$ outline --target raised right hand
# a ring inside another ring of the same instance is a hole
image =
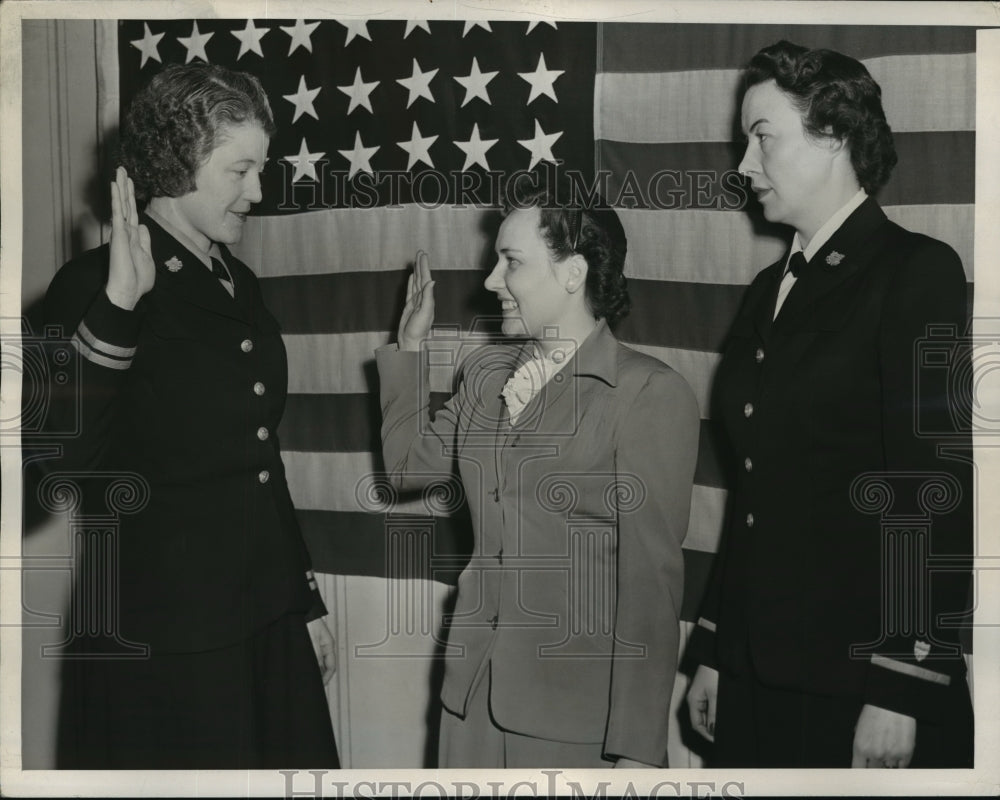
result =
[[[147,227],[139,224],[133,182],[127,175],[124,168],[119,166],[116,171],[115,181],[111,185],[112,229],[110,244],[110,266],[106,292],[112,303],[127,310],[134,309],[140,298],[153,287],[155,276],[155,266],[151,252],[150,237]]]
[[[714,741],[719,674],[717,670],[700,664],[697,670],[687,694],[687,698],[692,726],[703,736],[710,741]]]
[[[427,254],[422,250],[417,252],[413,273],[409,278],[407,288],[407,299],[401,317],[397,334],[397,341],[400,350],[411,351],[419,351],[422,342],[429,336],[434,317],[434,303],[433,288],[434,282],[431,277]]]

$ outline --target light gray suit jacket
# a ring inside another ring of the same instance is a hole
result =
[[[464,362],[457,394],[430,420],[428,389],[419,354],[388,347],[376,351],[380,379],[385,463],[392,480],[403,489],[423,486],[457,467],[472,515],[475,539],[473,556],[459,578],[456,608],[451,617],[442,703],[461,716],[473,686],[488,664],[492,664],[491,706],[496,723],[510,731],[558,741],[603,743],[605,755],[666,765],[668,717],[678,653],[678,620],[683,594],[682,544],[687,529],[699,431],[699,412],[693,393],[682,377],[662,362],[621,345],[602,321],[564,368],[551,379],[511,426],[501,392],[513,369],[527,357],[519,345],[482,346]]]

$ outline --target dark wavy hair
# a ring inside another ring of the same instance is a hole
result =
[[[612,326],[629,313],[631,303],[623,270],[627,249],[627,239],[619,217],[612,207],[596,192],[584,193],[570,182],[564,172],[541,167],[532,172],[521,172],[511,176],[505,188],[503,207],[504,217],[516,209],[539,207],[541,235],[555,260],[562,260],[576,254],[582,255],[588,266],[585,285],[585,298],[589,309],[596,319],[604,319]]]
[[[123,125],[119,158],[134,182],[137,201],[146,202],[154,197],[179,197],[195,189],[195,175],[200,166],[206,162],[227,126],[256,122],[270,138],[276,129],[271,109],[260,82],[255,76],[218,66],[197,63],[186,65],[168,65],[136,94]]]
[[[839,139],[847,143],[856,177],[867,193],[872,194],[885,184],[897,160],[891,129],[886,119],[881,100],[881,89],[864,66],[855,59],[832,50],[807,48],[784,40],[762,49],[749,62],[743,77],[743,94],[752,86],[772,80],[800,112],[805,130],[814,137]]]

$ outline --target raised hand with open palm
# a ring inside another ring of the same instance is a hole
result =
[[[149,232],[145,225],[140,225],[135,198],[134,185],[123,167],[119,166],[116,171],[115,181],[111,185],[112,229],[110,244],[110,267],[106,291],[109,298],[115,305],[128,310],[134,309],[140,298],[153,287],[155,276],[155,267],[151,251]]]
[[[401,317],[397,334],[399,350],[418,351],[421,344],[429,335],[434,320],[434,304],[433,287],[435,282],[431,277],[427,254],[421,250],[417,252],[413,274],[408,278],[407,299]]]

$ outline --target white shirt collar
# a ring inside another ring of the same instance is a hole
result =
[[[828,219],[812,238],[807,248],[803,249],[798,232],[794,235],[789,256],[797,252],[802,251],[806,261],[810,261],[847,219],[867,198],[867,194],[864,189],[859,189],[859,191]]]

